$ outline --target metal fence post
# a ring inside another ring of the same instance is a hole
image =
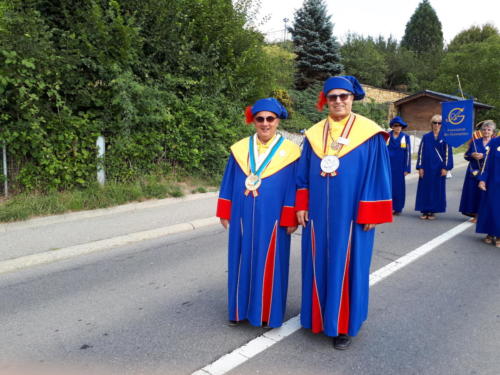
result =
[[[5,140],[3,143],[3,164],[4,184],[4,193],[5,197],[8,197],[8,179],[7,160],[7,148]]]
[[[97,180],[99,184],[99,185],[103,186],[105,183],[106,178],[105,175],[104,163],[105,149],[105,138],[101,135],[102,136],[98,136],[96,143],[97,149],[97,159],[98,157],[97,166]]]

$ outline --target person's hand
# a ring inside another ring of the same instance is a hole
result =
[[[447,170],[443,168],[442,170],[441,168],[441,176],[446,176],[448,171]]]
[[[375,228],[376,224],[364,224],[363,230],[366,231],[368,231]]]
[[[225,228],[223,229],[227,229],[229,224],[229,220],[221,218],[220,217],[220,221],[221,225]]]
[[[485,181],[480,181],[478,185],[478,188],[481,190],[485,191],[487,190]]]
[[[423,170],[422,168],[418,170],[419,176],[419,178],[423,178],[424,176],[424,168]]]
[[[409,173],[410,172],[404,172],[404,176],[407,176]]]
[[[298,226],[290,226],[288,227],[287,228],[287,234],[290,235],[292,234],[297,230]]]
[[[474,152],[470,155],[476,160],[480,160],[485,156],[482,153]]]
[[[304,228],[306,225],[308,220],[308,211],[306,210],[298,210],[296,214],[299,225],[303,226]]]

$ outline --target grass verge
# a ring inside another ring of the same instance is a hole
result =
[[[199,193],[216,190],[212,181],[205,182],[201,179],[186,179],[179,181],[167,178],[154,176],[146,176],[132,183],[119,183],[109,182],[103,187],[94,185],[84,189],[60,192],[36,193],[37,192],[22,193],[0,202],[0,222],[8,222],[24,220],[34,217],[58,214],[75,211],[89,210],[114,206],[136,201],[143,201],[151,199],[160,199],[170,197],[180,197],[188,193]]]

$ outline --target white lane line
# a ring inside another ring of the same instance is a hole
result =
[[[0,274],[19,270],[37,265],[45,264],[99,251],[105,250],[147,240],[159,238],[165,236],[193,230],[219,223],[219,218],[215,217],[194,220],[188,223],[177,224],[151,230],[143,231],[130,234],[68,247],[25,256],[0,262]]]
[[[212,363],[195,372],[191,375],[223,375],[260,353],[272,346],[286,337],[297,331],[301,328],[300,314],[285,322],[281,328],[271,330],[229,353],[221,357]],[[461,233],[473,225],[473,223],[467,221],[451,229],[391,263],[374,272],[370,276],[370,286],[372,286],[425,255],[447,241]]]

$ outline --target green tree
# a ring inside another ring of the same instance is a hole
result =
[[[494,106],[494,109],[483,113],[483,117],[498,119],[500,116],[500,100],[498,94],[498,89],[500,85],[500,35],[497,33],[480,42],[465,43],[458,47],[452,52],[446,53],[439,68],[437,79],[432,83],[432,88],[440,91],[459,95],[457,80],[456,76],[459,75],[465,95],[474,97],[478,101]]]
[[[418,6],[414,13],[406,25],[405,32],[401,42],[401,46],[419,55],[438,52],[441,52],[443,48],[443,36],[441,23],[435,11],[432,7],[428,0],[423,0]]]
[[[297,89],[302,90],[322,81],[330,76],[338,74],[342,71],[343,67],[340,61],[340,46],[336,39],[332,34],[333,26],[329,16],[326,12],[326,6],[323,0],[305,0],[302,7],[295,14],[293,27],[289,28],[289,32],[291,33],[296,55],[296,66],[297,72],[295,78],[295,85]]]
[[[385,86],[388,69],[384,54],[380,52],[373,38],[369,37],[365,38],[355,34],[348,34],[346,42],[341,46],[341,54],[343,58],[344,70],[346,74],[355,76],[363,83],[379,87]]]
[[[494,35],[498,35],[498,29],[494,26],[490,24],[486,24],[482,26],[473,26],[468,29],[462,31],[454,37],[448,46],[447,49],[448,52],[453,52],[459,50],[463,45],[473,43],[479,43],[484,41],[490,37]]]

